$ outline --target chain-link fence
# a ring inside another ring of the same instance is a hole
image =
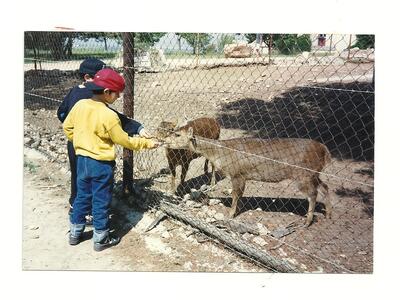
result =
[[[124,73],[127,84],[124,100],[116,103],[114,108],[133,117],[167,144],[155,150],[134,153],[132,170],[129,155],[119,150],[117,179],[121,180],[123,159],[126,171],[133,170],[134,186],[130,199],[143,207],[154,207],[199,229],[216,240],[270,268],[284,272],[345,272],[372,273],[373,243],[374,116],[374,35],[301,34],[216,34],[194,33],[139,33],[25,32],[25,145],[45,152],[63,164],[67,163],[65,138],[55,112],[70,88],[80,83],[77,70],[83,58],[98,57],[109,66]],[[206,160],[217,169],[214,175],[208,165]]]

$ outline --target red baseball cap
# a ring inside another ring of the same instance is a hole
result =
[[[107,68],[99,71],[95,74],[93,81],[89,82],[88,81],[85,85],[88,89],[93,90],[99,90],[106,89],[106,88],[112,91],[118,92],[122,92],[124,90],[125,86],[125,82],[124,78],[115,71],[111,69]]]

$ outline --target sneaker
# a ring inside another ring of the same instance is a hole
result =
[[[112,236],[113,235],[109,235],[102,240],[102,241],[94,243],[94,251],[96,251],[98,252],[106,249],[113,246],[117,245],[120,241],[120,237]]]
[[[80,242],[80,237],[76,237],[70,234],[69,237],[69,245],[73,245],[71,246],[78,245]]]

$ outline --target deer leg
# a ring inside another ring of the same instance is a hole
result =
[[[207,176],[208,172],[208,162],[209,162],[206,158],[204,166],[204,174],[206,174]]]
[[[318,178],[313,177],[313,178],[303,181],[298,184],[299,190],[304,193],[307,197],[309,204],[308,211],[306,217],[305,227],[307,227],[312,223],[314,211],[315,210],[316,200],[318,193],[317,187],[319,186]]]
[[[176,166],[170,161],[168,161],[169,167],[171,173],[170,182],[170,190],[172,194],[174,194],[176,190],[175,182],[176,174]]]
[[[330,200],[329,191],[328,187],[324,182],[320,181],[320,185],[324,190],[324,192],[320,192],[324,195],[325,204],[326,218],[329,218],[329,220],[332,216],[332,210],[333,210],[331,201]]]
[[[313,216],[315,208],[316,202],[316,198],[317,194],[310,196],[309,198],[308,196],[309,206],[306,221],[305,223],[305,227],[309,227],[313,220]]]
[[[190,162],[189,160],[188,162],[184,162],[182,165],[181,176],[181,180],[180,184],[183,185],[185,181],[185,180],[188,170]]]
[[[231,197],[232,195],[232,203],[231,208],[229,212],[229,218],[233,218],[236,214],[237,210],[237,206],[238,200],[242,197],[245,187],[245,179],[240,177],[233,177],[235,178],[231,178],[232,186],[232,192]]]
[[[216,185],[216,180],[215,167],[213,163],[211,163],[212,170],[211,183],[210,182],[211,186],[212,186]]]

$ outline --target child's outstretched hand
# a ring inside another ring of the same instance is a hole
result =
[[[153,147],[149,148],[152,149],[153,149],[157,148],[163,144],[162,142],[156,139],[152,139],[153,143]]]
[[[138,133],[140,137],[148,138],[152,138],[153,136],[144,128],[142,128],[139,133]]]

